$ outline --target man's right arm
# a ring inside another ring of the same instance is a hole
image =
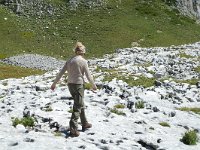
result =
[[[66,62],[62,69],[60,71],[57,75],[56,78],[51,86],[51,89],[54,90],[57,83],[61,78],[66,71],[67,69],[67,62]]]

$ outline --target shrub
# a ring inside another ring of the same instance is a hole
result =
[[[195,68],[194,67],[194,71],[198,73],[200,73],[200,66],[199,66]]]
[[[72,113],[73,113],[73,109],[71,109],[67,112]]]
[[[117,104],[113,107],[116,108],[121,108],[121,109],[125,108],[125,105],[121,104]]]
[[[170,127],[170,125],[166,122],[160,122],[159,124],[164,127]]]
[[[178,1],[175,0],[163,0],[164,2],[170,6],[172,6],[170,5],[176,6],[176,2]]]
[[[193,85],[194,85],[200,80],[198,79],[189,79],[187,80],[174,80],[175,82],[182,83],[187,83]]]
[[[198,140],[196,132],[193,130],[188,131],[186,132],[181,140],[184,144],[189,145],[196,145],[196,144]]]
[[[88,90],[92,89],[92,84],[88,83],[85,83],[84,86],[84,88]]]
[[[110,110],[111,112],[117,114],[117,115],[121,115],[125,116],[126,114],[124,112],[117,110],[119,109],[114,108]]]
[[[0,54],[0,59],[3,59],[7,57],[8,56],[4,54]]]
[[[47,106],[49,107],[45,108],[45,111],[48,112],[53,111],[53,110],[51,106]]]
[[[1,85],[7,86],[8,84],[8,82],[6,81],[1,83],[3,84]]]
[[[135,103],[135,108],[140,109],[144,108],[144,102],[143,101],[139,101]]]
[[[194,58],[194,56],[188,55],[185,53],[181,53],[179,54],[180,58]]]
[[[143,86],[145,88],[149,87],[154,86],[155,78],[148,78],[143,76],[139,76],[138,79],[135,80],[134,77],[130,76],[125,76],[121,74],[120,73],[115,71],[116,72],[108,73],[110,74],[105,76],[103,81],[105,82],[106,81],[110,81],[114,78],[117,78],[117,80],[121,80],[125,82],[130,86]]]
[[[35,124],[34,125],[35,119],[31,117],[23,117],[22,119],[16,118],[15,117],[12,121],[12,125],[15,127],[19,124],[21,124],[25,126],[25,127],[29,126],[27,127],[33,127]]]
[[[197,114],[200,114],[200,108],[196,107],[191,108],[185,107],[181,107],[183,108],[178,108],[178,110],[184,111],[188,112],[191,111]]]
[[[127,83],[131,86],[143,86],[145,88],[149,87],[154,86],[155,78],[148,78],[143,76],[139,76],[139,78],[135,80],[131,77],[127,78],[124,77],[120,78],[122,80]]]
[[[41,74],[45,73],[45,71],[33,69],[20,67],[18,66],[14,66],[1,63],[0,64],[0,80],[8,78],[19,78],[28,76],[32,75]]]
[[[62,136],[62,133],[58,131],[54,133],[54,136]]]

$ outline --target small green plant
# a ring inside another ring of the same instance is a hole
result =
[[[88,83],[85,83],[84,86],[84,88],[88,90],[92,89],[92,84]]]
[[[0,80],[10,78],[19,78],[28,76],[33,75],[40,74],[44,74],[45,72],[45,71],[33,69],[20,67],[19,66],[15,66],[9,65],[2,63],[0,63]]]
[[[195,68],[194,67],[194,71],[198,73],[200,73],[200,66],[199,66]]]
[[[197,114],[200,114],[200,108],[198,107],[188,108],[190,107],[181,107],[183,108],[178,108],[178,110],[184,111],[188,112],[191,111]]]
[[[0,102],[1,100],[2,99],[6,96],[3,95],[1,96],[0,97]]]
[[[200,80],[198,79],[189,79],[187,80],[174,80],[175,82],[182,83],[187,83],[193,85],[194,85]]]
[[[196,144],[198,140],[198,138],[196,132],[193,130],[188,131],[186,132],[181,140],[184,144],[189,145],[196,145]]]
[[[15,128],[18,124],[21,124],[25,126],[26,127],[33,127],[35,125],[34,121],[35,123],[35,119],[31,117],[24,117],[21,119],[17,118],[13,118],[12,123],[12,124]]]
[[[101,72],[101,67],[97,66],[95,69],[96,72]]]
[[[58,131],[54,133],[54,136],[62,136],[62,133]]]
[[[125,108],[125,105],[121,104],[117,104],[113,107],[115,108],[119,108],[121,109]]]
[[[114,113],[118,115],[123,115],[123,116],[127,115],[123,112],[118,110],[119,109],[114,108],[109,111],[112,113]]]
[[[135,103],[135,108],[139,109],[143,109],[144,107],[144,101],[139,101]]]
[[[105,76],[103,81],[110,81],[114,78],[117,78],[117,80],[121,80],[125,82],[130,86],[142,86],[146,88],[149,87],[154,86],[155,78],[148,78],[143,76],[139,76],[136,80],[134,77],[130,76],[125,76],[122,74],[119,73],[121,72],[117,72],[116,70],[112,72]]]
[[[3,59],[7,57],[8,56],[4,54],[0,54],[0,59]]]
[[[170,125],[166,122],[160,122],[159,124],[164,127],[170,127]]]
[[[72,109],[68,110],[69,113],[73,113],[73,109],[71,108]]]
[[[194,56],[188,55],[185,53],[181,53],[179,54],[180,58],[194,58]]]
[[[8,82],[2,82],[2,85],[7,86],[8,84]]]
[[[47,112],[53,111],[52,107],[50,106],[49,106],[44,110]]]
[[[151,70],[152,71],[148,71],[148,73],[150,73],[154,75],[155,73],[155,72]]]

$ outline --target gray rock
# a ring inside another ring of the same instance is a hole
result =
[[[154,82],[155,87],[156,86],[161,86],[162,84],[163,83],[157,80]]]
[[[153,107],[153,111],[155,112],[159,112],[160,111],[157,107]]]
[[[22,141],[27,142],[34,142],[35,140],[30,138],[26,138]]]
[[[170,112],[169,116],[172,117],[174,117],[176,114],[176,112]]]
[[[156,150],[160,147],[159,146],[149,142],[145,141],[142,139],[141,139],[137,142],[147,149],[152,150]]]
[[[84,145],[79,146],[80,149],[85,149],[87,147]]]
[[[39,55],[37,54],[25,54],[23,55],[15,56],[8,58],[2,60],[2,62],[12,65],[15,65],[23,67],[36,69],[47,70],[47,71],[61,68],[64,64],[66,62],[62,60],[58,60],[52,57]]]
[[[30,111],[26,105],[23,112],[23,117],[30,117],[31,115],[30,116]]]
[[[17,131],[21,133],[26,133],[27,129],[23,126],[25,125],[19,124],[16,126]]]
[[[200,82],[199,80],[196,84],[197,88],[200,88]]]
[[[103,144],[108,144],[108,142],[106,140],[102,139],[99,141]]]
[[[155,78],[159,78],[163,77],[163,74],[159,72],[155,73],[154,76]]]
[[[17,146],[19,143],[15,141],[12,141],[8,143],[8,146]]]

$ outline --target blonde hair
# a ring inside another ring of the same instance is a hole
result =
[[[81,42],[77,42],[75,45],[74,52],[77,53],[77,52],[81,54],[83,54],[87,51],[85,51],[85,47]]]

